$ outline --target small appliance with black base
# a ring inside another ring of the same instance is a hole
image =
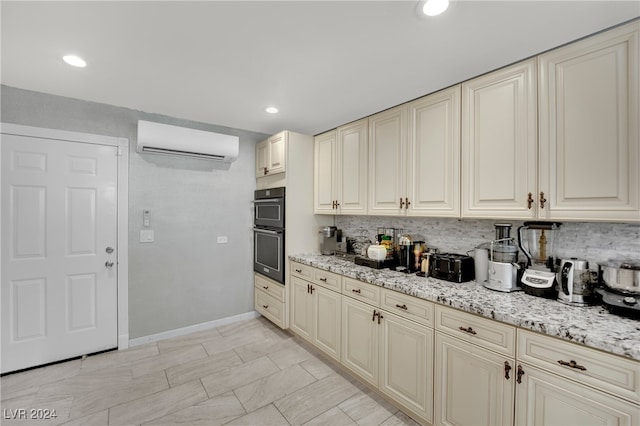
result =
[[[522,226],[518,228],[518,243],[520,248],[527,258],[527,262],[526,269],[523,273],[520,281],[524,292],[532,295],[555,299],[557,298],[556,277],[556,270],[554,248],[554,244],[559,229],[560,223],[554,222],[525,222]]]
[[[599,265],[599,287],[596,291],[601,298],[602,304],[613,313],[633,318],[640,319],[640,260],[610,260],[603,265]]]

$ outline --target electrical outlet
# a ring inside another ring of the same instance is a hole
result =
[[[140,236],[139,241],[143,243],[147,243],[154,242],[154,230],[150,230],[144,229],[145,230],[140,230]]]

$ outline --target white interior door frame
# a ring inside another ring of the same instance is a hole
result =
[[[6,123],[0,123],[0,133],[39,138],[94,144],[114,146],[118,148],[118,170],[117,183],[118,187],[117,210],[117,250],[116,248],[118,266],[117,271],[117,290],[118,298],[117,302],[118,314],[118,350],[129,348],[128,287],[128,180],[129,158],[129,139],[123,138],[43,128]],[[0,192],[0,197],[7,195]]]

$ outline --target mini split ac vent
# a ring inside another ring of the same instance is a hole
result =
[[[146,121],[138,120],[137,152],[186,156],[207,159],[227,163],[231,163],[237,159],[239,150],[239,138],[235,136],[216,133]]]

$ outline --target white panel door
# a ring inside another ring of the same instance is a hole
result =
[[[117,347],[117,258],[115,250],[117,242],[117,147],[2,134],[2,280],[1,284],[2,328],[2,372],[8,372],[111,348]]]

